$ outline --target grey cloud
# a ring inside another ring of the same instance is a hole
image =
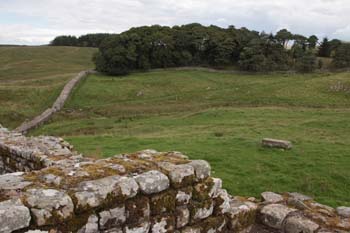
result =
[[[19,43],[38,44],[47,43],[54,37],[61,34],[69,34],[78,35],[95,32],[120,32],[134,26],[158,24],[171,26],[177,24],[183,24],[197,22],[208,25],[213,24],[225,27],[229,25],[240,27],[244,26],[259,31],[274,32],[282,28],[287,28],[295,33],[308,35],[315,34],[319,36],[338,37],[344,40],[350,40],[350,2],[346,0],[311,0],[307,1],[301,0],[244,0],[146,0],[22,0],[1,0],[0,5],[0,29],[3,33],[0,37],[0,43]],[[2,13],[19,15],[27,17],[33,17],[41,19],[45,24],[34,25],[29,22],[15,23],[1,23]]]

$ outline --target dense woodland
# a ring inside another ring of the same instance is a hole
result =
[[[313,35],[309,37],[292,33],[285,29],[278,31],[275,35],[249,30],[245,28],[236,29],[233,25],[226,28],[214,26],[205,26],[198,24],[188,24],[188,25],[169,27],[156,25],[133,28],[120,34],[90,34],[78,37],[72,36],[57,36],[50,44],[54,46],[70,46],[99,47],[99,52],[93,57],[97,70],[110,74],[125,74],[135,70],[146,70],[154,68],[160,68],[190,66],[208,66],[213,67],[236,66],[243,70],[261,72],[295,70],[301,72],[309,72],[323,68],[324,64],[316,57],[333,57],[332,68],[350,68],[350,45],[335,39],[330,41],[326,37],[322,40]]]

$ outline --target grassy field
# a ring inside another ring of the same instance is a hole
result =
[[[81,83],[62,112],[55,116],[50,123],[36,130],[32,134],[46,134],[62,136],[74,144],[77,149],[87,155],[103,157],[150,148],[165,151],[175,150],[184,152],[192,158],[209,160],[213,168],[214,175],[223,179],[225,186],[233,195],[258,196],[261,191],[272,190],[278,192],[297,191],[314,196],[317,200],[330,205],[350,205],[350,77],[350,73],[298,75],[251,75],[216,73],[200,71],[157,71],[159,72],[138,73],[125,77],[110,77],[99,75],[93,75]],[[262,148],[259,143],[263,137],[270,137],[291,140],[295,147],[290,151],[274,150]]]
[[[51,105],[66,82],[80,71],[89,68],[94,68],[91,59],[96,49],[88,48],[60,47],[53,47],[41,46],[39,47],[0,47],[0,123],[10,128],[14,128],[26,119],[30,119]]]

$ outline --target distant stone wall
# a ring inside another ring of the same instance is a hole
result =
[[[87,71],[83,71],[81,72],[67,83],[64,87],[59,96],[54,103],[51,108],[46,109],[44,112],[30,121],[23,122],[19,127],[14,130],[21,133],[26,133],[30,130],[39,126],[49,120],[52,116],[56,112],[61,110],[69,96],[73,90],[75,86],[79,83],[79,81],[88,75],[95,72],[96,71],[89,70]]]
[[[279,232],[293,233],[308,232],[350,232],[350,212],[346,207],[335,209],[315,202],[309,197],[296,193],[279,194],[268,192],[262,193],[262,200],[232,196],[222,187],[222,181],[211,176],[210,164],[202,160],[190,160],[180,152],[158,152],[151,149],[130,154],[116,155],[106,159],[95,159],[87,158],[74,151],[71,145],[59,138],[47,137],[34,137],[28,138],[0,127],[0,154],[3,170],[14,172],[0,175],[0,233],[17,232],[38,232],[121,233],[195,233],[246,232],[258,233]]]

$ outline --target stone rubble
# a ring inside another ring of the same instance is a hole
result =
[[[68,232],[91,233],[227,233],[234,232],[245,233],[312,233],[341,233],[350,232],[350,220],[349,207],[333,208],[316,202],[310,197],[297,193],[281,193],[265,192],[261,194],[261,199],[232,196],[222,187],[222,180],[210,176],[211,171],[209,163],[202,160],[191,160],[179,152],[159,152],[152,150],[146,150],[130,154],[117,155],[109,158],[96,160],[84,157],[77,153],[70,144],[59,138],[49,137],[27,137],[0,127],[0,167],[6,174],[0,175],[0,233],[21,232],[37,232],[64,233]]]

